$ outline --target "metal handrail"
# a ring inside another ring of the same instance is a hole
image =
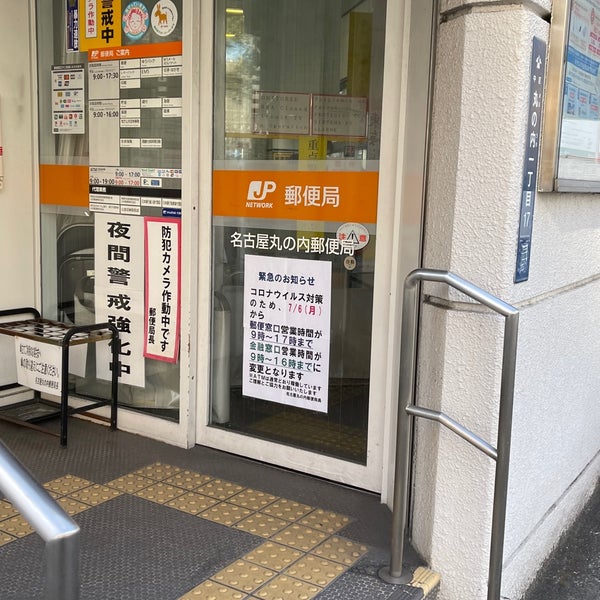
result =
[[[408,483],[410,464],[410,435],[414,417],[421,417],[444,425],[496,461],[487,600],[500,600],[510,451],[519,313],[517,309],[469,282],[447,271],[428,269],[417,269],[410,273],[405,280],[403,300],[401,341],[398,419],[390,565],[380,569],[379,576],[388,583],[406,583],[412,578],[410,573],[403,573],[404,532],[406,527],[408,503]],[[421,281],[443,283],[458,290],[503,316],[505,320],[497,443],[497,449],[443,413],[414,405],[416,356],[417,292]]]
[[[23,465],[18,461],[4,443],[0,441],[0,490],[5,496],[37,532],[46,543],[46,593],[44,597],[48,600],[79,600],[79,542],[80,528],[67,514],[63,509],[35,479]]]

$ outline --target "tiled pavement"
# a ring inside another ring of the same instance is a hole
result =
[[[196,599],[285,600],[335,599],[372,600],[420,599],[435,589],[439,578],[433,573],[418,566],[418,558],[407,554],[415,573],[410,586],[390,585],[378,579],[377,570],[388,562],[390,514],[374,495],[200,447],[185,450],[80,420],[71,419],[68,449],[61,449],[55,437],[0,422],[0,438],[81,526],[81,600],[135,599],[186,600]],[[2,598],[24,600],[44,597],[44,543],[7,501],[0,500],[0,587]]]

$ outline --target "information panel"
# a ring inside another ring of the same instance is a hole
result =
[[[131,46],[101,51],[90,51],[89,78],[90,193],[89,204],[92,212],[101,213],[158,216],[180,216],[181,204],[181,167],[182,65],[181,42],[166,42],[156,44]]]
[[[291,92],[274,92],[259,90],[254,93],[253,104],[253,133],[268,136],[309,136],[324,136],[332,138],[364,138],[367,134],[367,113],[368,105],[367,98],[327,94],[306,94]]]
[[[258,90],[255,94],[255,104],[253,133],[268,135],[274,134],[305,135],[310,134],[310,118],[311,94],[266,92]]]
[[[367,98],[336,95],[313,95],[313,122],[312,131],[313,135],[325,135],[331,137],[365,137],[367,133]]]
[[[331,262],[273,257],[245,254],[243,382],[243,395],[327,413],[328,396],[331,296]]]
[[[599,70],[600,64],[600,1],[596,0],[573,0],[571,7],[566,62],[560,147],[560,158],[558,168],[558,179],[586,179],[593,180],[600,184],[600,114],[599,110],[600,88]]]
[[[554,0],[550,38],[548,73],[539,181],[540,190],[596,192],[600,190],[600,0]]]
[[[58,65],[52,67],[52,133],[57,134],[85,134],[85,71],[82,64],[75,65]]]

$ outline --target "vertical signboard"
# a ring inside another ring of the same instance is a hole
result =
[[[66,0],[66,48],[67,52],[79,52],[79,36],[80,32],[79,19],[78,0]]]
[[[173,363],[177,361],[179,348],[180,312],[180,219],[155,218],[147,217],[145,221],[145,253],[146,275],[145,300],[145,330],[144,357]]]
[[[143,355],[144,317],[144,231],[143,220],[134,216],[95,214],[95,301],[97,322],[112,322],[119,332],[120,340],[119,362],[120,381],[134,386],[145,387],[145,369]],[[99,348],[97,352],[97,377],[104,379],[111,379],[110,365],[111,358],[109,349]]]
[[[331,296],[331,262],[252,255],[247,254],[245,258],[244,279],[243,394],[248,396],[321,412],[328,412],[328,398]]]
[[[546,47],[545,41],[534,37],[533,42],[530,75],[530,83],[529,104],[523,172],[519,227],[515,277],[513,282],[518,283],[525,281],[529,278],[529,270],[534,209],[539,155],[543,92],[544,88]]]

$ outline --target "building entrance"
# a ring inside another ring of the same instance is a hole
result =
[[[214,445],[277,462],[276,456],[285,456],[302,470],[314,471],[315,462],[343,463],[349,483],[358,484],[369,464],[369,435],[377,435],[371,381],[373,307],[377,240],[377,217],[386,3],[381,0],[319,2],[302,0],[288,2],[228,0],[216,3],[214,66],[214,122],[212,218],[212,289],[211,386],[207,425],[200,423],[199,439],[213,439]]]

